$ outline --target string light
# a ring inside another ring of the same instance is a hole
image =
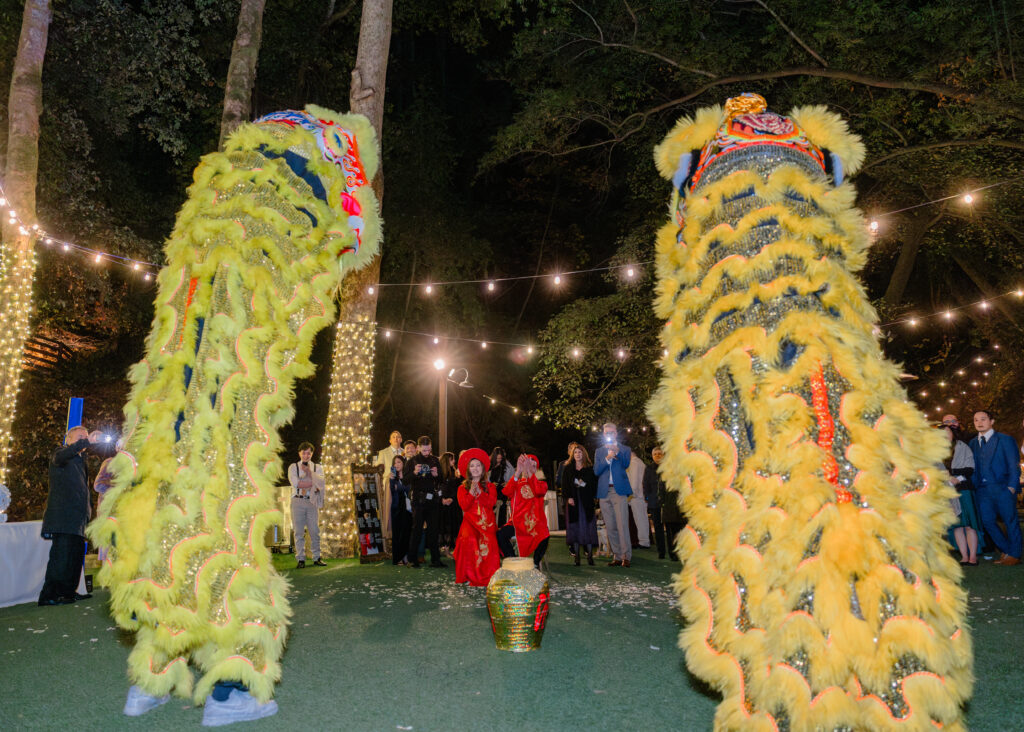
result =
[[[580,355],[580,350],[579,348],[576,348],[572,349],[572,356],[577,359]]]
[[[553,280],[555,285],[560,285],[562,280],[560,275],[555,275]]]
[[[58,239],[49,234],[37,223],[28,224],[20,219],[15,209],[11,208],[8,212],[8,224],[12,226],[17,225],[19,235],[30,237],[30,243],[37,241],[49,246],[59,242],[63,251],[68,252],[74,250],[93,257],[95,262],[107,261],[139,272],[144,268],[149,269],[160,270],[160,265],[104,252],[79,245],[69,241]],[[8,199],[2,185],[0,185],[0,206],[8,205]]]
[[[432,285],[428,284],[424,286],[425,293],[429,295],[433,293],[433,289]]]
[[[374,295],[375,293],[375,287],[371,286],[370,285],[367,289],[367,294],[370,295]]]
[[[496,286],[494,281],[492,280],[487,283],[487,290],[491,292],[493,292],[494,291]]]
[[[385,330],[384,333],[384,337],[386,338],[390,338],[391,336],[391,331],[389,330]]]
[[[8,455],[12,437],[12,428],[16,413],[18,392],[22,379],[24,355],[24,345],[30,333],[33,282],[36,268],[36,257],[31,238],[22,232],[20,238],[13,236],[3,236],[0,242],[0,284],[3,294],[4,306],[0,311],[0,389],[0,483],[7,484]],[[17,220],[12,209],[11,218]],[[22,225],[18,231],[26,231]]]
[[[968,193],[963,196],[963,200],[966,204],[970,205],[975,201],[974,196],[970,193]]]
[[[326,556],[339,558],[356,556],[358,541],[354,511],[354,490],[350,464],[365,462],[370,458],[371,393],[376,323],[364,318],[353,321],[340,322],[334,346],[328,414],[323,447],[322,461],[327,487],[321,524]]]
[[[482,341],[480,345],[481,345],[481,349],[486,349],[488,345],[486,341]]]

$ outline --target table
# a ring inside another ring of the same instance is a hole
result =
[[[42,521],[0,523],[0,607],[37,601],[43,584],[51,543],[40,537]],[[78,592],[85,593],[84,576],[80,580]]]

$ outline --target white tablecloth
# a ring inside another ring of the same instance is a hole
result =
[[[36,602],[43,584],[51,543],[40,537],[42,521],[0,523],[0,608],[27,602]],[[78,591],[83,594],[85,590],[84,577],[80,581]]]

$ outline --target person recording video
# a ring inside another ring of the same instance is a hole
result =
[[[313,565],[326,566],[321,557],[318,521],[318,512],[324,505],[325,480],[322,466],[312,462],[314,447],[310,442],[302,442],[298,448],[299,461],[289,466],[288,478],[292,488],[291,508],[297,560],[296,568],[301,569],[305,567],[305,532],[308,528],[314,560]]]
[[[49,492],[42,523],[41,536],[52,542],[44,582],[38,600],[40,606],[69,604],[92,596],[77,593],[85,551],[85,528],[91,514],[90,499],[84,454],[88,448],[96,451],[104,436],[99,430],[89,432],[85,427],[77,426],[68,430],[64,439],[64,446],[54,452],[49,465]]]
[[[412,503],[412,528],[409,546],[409,566],[417,569],[420,565],[418,553],[421,536],[426,532],[426,546],[431,552],[431,567],[446,567],[440,558],[438,543],[438,526],[440,518],[440,460],[431,454],[432,448],[431,438],[422,435],[417,442],[418,453],[406,462],[404,472],[404,481],[410,488]]]

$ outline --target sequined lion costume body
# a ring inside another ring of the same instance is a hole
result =
[[[666,452],[661,471],[690,520],[676,546],[684,564],[676,579],[687,626],[679,638],[691,670],[724,694],[714,722],[719,730],[962,730],[962,705],[971,691],[971,646],[965,623],[966,596],[942,535],[953,519],[948,499],[953,495],[938,467],[949,446],[905,397],[896,367],[884,359],[872,329],[876,316],[853,274],[863,266],[870,241],[852,188],[841,176],[860,167],[865,149],[840,118],[821,107],[800,108],[783,117],[767,111],[758,95],[744,95],[680,121],[654,153],[660,172],[674,183],[673,218],[659,233],[656,312],[667,321],[662,334],[666,355],[661,386],[648,407]]]
[[[285,582],[274,570],[263,538],[267,527],[279,520],[274,488],[281,474],[279,428],[293,418],[292,384],[315,370],[309,358],[315,334],[335,318],[334,294],[343,269],[359,268],[375,254],[381,230],[376,200],[369,184],[377,168],[376,142],[370,122],[358,115],[338,115],[311,105],[305,111],[279,112],[238,128],[222,151],[203,157],[165,249],[167,264],[159,274],[154,319],[144,359],[131,370],[132,392],[125,410],[124,447],[112,464],[116,478],[88,535],[109,553],[98,579],[111,590],[111,611],[119,626],[136,631],[136,644],[129,658],[129,676],[146,694],[190,696],[200,705],[217,681],[241,681],[260,702],[269,700],[278,679],[290,612]],[[194,689],[190,661],[202,672]]]

